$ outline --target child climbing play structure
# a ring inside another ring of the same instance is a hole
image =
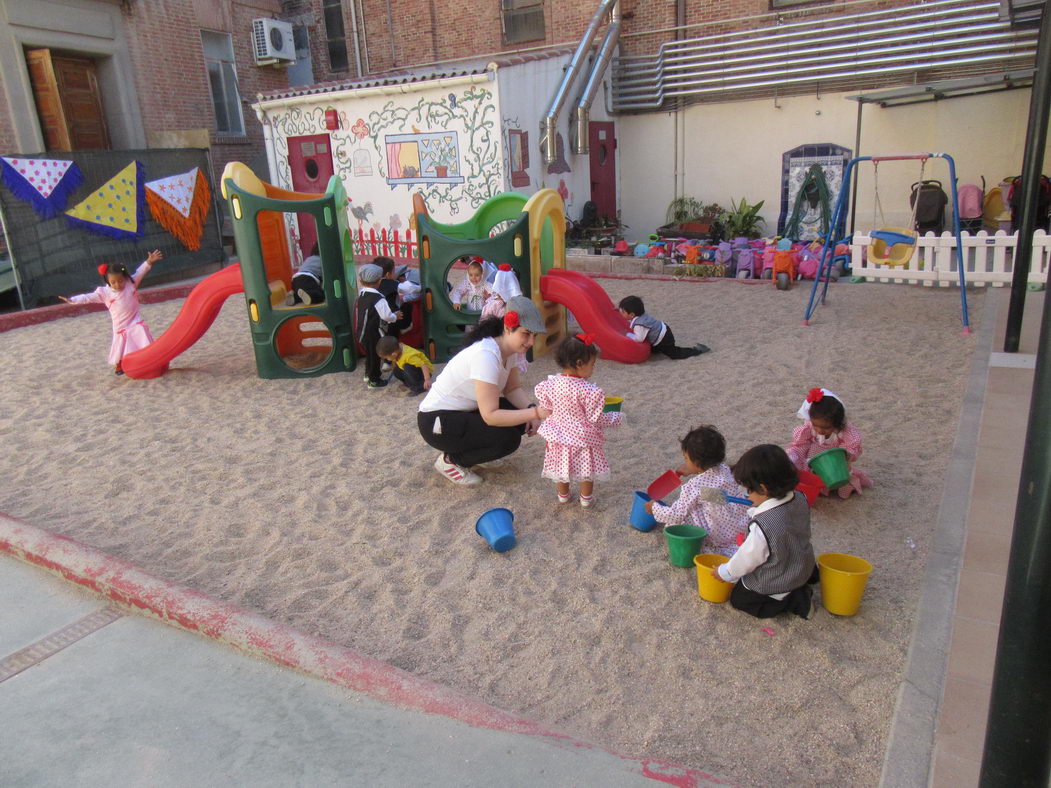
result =
[[[953,214],[953,230],[956,241],[956,263],[961,302],[962,334],[970,335],[969,319],[967,303],[964,246],[962,240],[955,163],[952,157],[944,152],[855,157],[848,162],[830,226],[838,227],[845,221],[851,177],[855,175],[855,166],[861,162],[872,162],[877,175],[879,163],[889,161],[919,161],[921,184],[928,159],[937,158],[945,159],[949,169],[949,181]],[[918,237],[914,227],[919,199],[915,199],[912,208],[912,217],[909,227],[886,227],[874,229],[869,233],[873,243],[868,247],[869,262],[892,267],[908,265],[913,256]],[[817,275],[814,280],[802,325],[808,325],[819,303],[825,303],[834,263],[833,254],[838,242],[831,232],[824,239]],[[877,177],[875,203],[879,206],[878,181]],[[819,286],[821,290],[820,300],[816,298]]]
[[[419,263],[424,302],[424,349],[433,360],[443,362],[462,345],[465,324],[477,322],[479,313],[455,310],[446,285],[450,268],[462,257],[478,256],[497,264],[508,263],[517,274],[524,295],[534,300],[548,331],[538,336],[531,352],[535,359],[544,355],[567,335],[566,310],[567,305],[583,330],[594,335],[605,359],[635,364],[646,359],[650,351],[649,343],[638,343],[627,336],[628,324],[603,290],[592,278],[565,268],[565,205],[556,191],[546,188],[529,197],[515,192],[497,195],[486,201],[470,219],[457,225],[437,223],[430,215],[421,193],[413,196],[413,209],[419,240]]]

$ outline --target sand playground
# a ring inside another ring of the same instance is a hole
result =
[[[595,507],[556,506],[553,485],[540,478],[544,441],[527,438],[517,453],[482,470],[484,485],[457,488],[433,471],[434,454],[415,429],[417,403],[396,386],[368,392],[359,373],[298,380],[258,379],[242,301],[229,299],[212,329],[157,380],[135,381],[113,375],[105,362],[111,331],[106,312],[31,326],[0,335],[0,362],[4,368],[0,510],[140,566],[149,572],[326,638],[473,697],[631,756],[661,757],[747,785],[877,785],[975,339],[959,336],[959,291],[899,285],[835,283],[809,328],[800,325],[810,283],[782,292],[763,284],[599,280],[614,302],[631,293],[643,297],[649,312],[672,325],[680,344],[707,343],[714,352],[693,359],[628,365],[600,361],[592,381],[625,399],[626,427],[607,436],[612,481],[597,485]],[[693,425],[710,422],[727,437],[729,461],[757,442],[788,443],[805,391],[820,384],[838,393],[865,440],[861,466],[876,482],[862,497],[820,499],[811,516],[815,550],[859,555],[875,565],[859,614],[841,619],[819,607],[809,622],[788,615],[764,622],[698,598],[694,570],[670,566],[660,530],[642,533],[627,525],[632,493],[681,461],[677,440]],[[514,511],[518,546],[497,554],[473,531],[478,515],[499,505]],[[172,322],[182,301],[143,306],[143,315],[157,336]],[[556,370],[551,359],[540,359],[525,376],[530,386]],[[971,294],[972,321],[980,319],[984,293]]]

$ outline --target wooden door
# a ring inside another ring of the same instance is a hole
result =
[[[287,137],[289,167],[294,191],[319,194],[324,192],[331,177],[334,173],[329,134]],[[313,218],[308,214],[298,214],[300,231],[300,248],[304,256],[308,256],[317,238],[317,232]]]
[[[26,59],[40,122],[47,150],[76,150],[109,149],[110,145],[98,82],[95,61],[89,58],[56,53],[47,49],[26,50]]]
[[[614,123],[590,121],[589,126],[589,133],[591,200],[595,203],[598,217],[617,218],[616,170],[615,161],[616,140],[614,134]]]

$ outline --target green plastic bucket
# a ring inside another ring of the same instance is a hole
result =
[[[811,458],[808,463],[813,472],[819,476],[830,491],[838,489],[848,483],[850,479],[850,471],[845,450],[841,448],[833,448],[822,452]]]
[[[703,540],[707,535],[707,531],[703,528],[687,524],[667,526],[664,530],[668,547],[669,560],[672,565],[679,567],[690,567],[694,565],[694,556],[700,553]]]
[[[624,401],[623,397],[608,396],[604,398],[604,405],[603,412],[620,412]]]

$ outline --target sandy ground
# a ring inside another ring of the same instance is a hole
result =
[[[714,352],[698,358],[630,366],[601,361],[593,379],[610,394],[623,395],[629,424],[606,443],[613,479],[597,488],[596,508],[556,507],[553,486],[540,479],[544,442],[529,438],[517,454],[484,471],[485,485],[455,488],[432,470],[433,453],[416,431],[416,404],[399,389],[366,391],[360,373],[268,382],[257,378],[242,301],[231,298],[208,334],[158,380],[142,382],[115,377],[104,364],[111,332],[104,312],[0,334],[2,511],[92,545],[163,576],[336,641],[442,684],[634,756],[661,756],[751,785],[876,785],[974,340],[959,337],[959,302],[956,290],[873,284],[837,284],[810,328],[799,325],[809,288],[780,292],[771,286],[599,280],[615,299],[634,293],[673,328],[681,344],[708,343]],[[808,623],[790,616],[763,622],[697,598],[695,572],[670,566],[661,532],[640,533],[626,524],[632,494],[680,459],[678,440],[692,424],[713,423],[726,435],[731,460],[756,442],[788,442],[804,392],[819,384],[838,392],[865,438],[864,467],[878,485],[860,498],[821,500],[812,514],[815,548],[860,555],[876,565],[859,615],[844,620],[819,609]],[[494,505],[514,510],[519,545],[497,555],[474,533],[475,518]],[[156,335],[172,321],[181,301],[142,309]],[[545,358],[526,375],[533,384],[555,369]],[[971,315],[980,315],[982,293],[975,293]]]

